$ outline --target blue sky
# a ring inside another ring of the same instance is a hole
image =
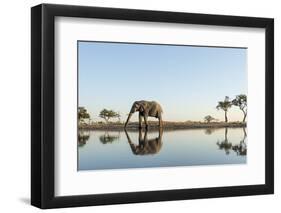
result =
[[[239,94],[247,94],[247,49],[191,46],[161,45],[120,43],[89,42],[79,41],[78,47],[79,102],[79,106],[85,106],[90,113],[93,121],[97,121],[101,120],[98,116],[99,112],[104,108],[111,109],[120,113],[122,120],[125,120],[128,113],[133,102],[137,100],[153,100],[159,102],[164,110],[163,119],[171,121],[203,120],[204,116],[209,114],[218,119],[224,120],[224,112],[215,109],[218,101],[223,100],[226,95],[232,98]],[[229,120],[241,120],[243,116],[241,111],[234,107],[229,112]],[[136,120],[138,114],[136,114],[132,120]]]

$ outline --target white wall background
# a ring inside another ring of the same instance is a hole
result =
[[[30,189],[30,7],[43,2],[35,0],[23,1],[1,1],[0,17],[0,25],[1,29],[0,38],[0,92],[1,102],[0,106],[1,130],[0,166],[1,170],[0,181],[0,212],[36,212],[41,211],[29,205]],[[280,91],[281,75],[278,71],[281,67],[280,61],[281,49],[280,41],[281,35],[281,24],[280,1],[276,0],[251,1],[241,0],[226,1],[222,0],[189,0],[121,0],[117,1],[111,0],[78,0],[55,0],[51,1],[45,0],[44,3],[73,4],[141,9],[164,10],[187,12],[218,14],[250,16],[271,17],[275,18],[275,123],[275,195],[255,196],[230,198],[208,199],[137,204],[118,205],[49,210],[53,212],[90,212],[94,211],[101,212],[147,212],[151,211],[160,212],[172,211],[181,212],[229,212],[245,211],[277,212],[280,207],[281,191],[281,148],[280,144],[281,136],[280,130],[281,126],[281,100]]]

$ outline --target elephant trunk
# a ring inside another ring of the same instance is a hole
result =
[[[126,121],[125,126],[126,127],[133,113],[129,113],[128,117]]]

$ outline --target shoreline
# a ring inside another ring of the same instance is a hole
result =
[[[204,122],[170,122],[164,121],[163,124],[163,130],[174,130],[195,129],[207,129],[230,128],[245,128],[247,125],[247,123],[239,122],[227,122],[229,123],[221,122],[212,122],[208,123]],[[99,130],[118,131],[123,131],[124,129],[124,123],[94,123],[92,124],[80,124],[78,127],[79,130]],[[126,130],[129,131],[137,131],[139,130],[138,126],[138,122],[132,122],[127,125]],[[158,130],[159,126],[158,127],[158,122],[148,122],[148,130]],[[142,124],[142,129],[145,129],[144,124]]]

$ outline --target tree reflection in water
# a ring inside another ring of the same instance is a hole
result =
[[[78,146],[80,147],[84,146],[89,139],[90,138],[90,134],[87,132],[83,131],[79,131],[78,136]]]
[[[205,133],[206,135],[210,135],[217,129],[213,128],[208,128],[206,130],[205,128]]]
[[[158,132],[158,136],[152,139],[148,139],[148,130],[146,129],[145,128],[144,137],[143,136],[142,129],[139,129],[138,145],[137,143],[137,145],[132,142],[130,137],[127,131],[125,129],[125,133],[127,137],[128,142],[133,153],[133,154],[138,155],[144,155],[155,154],[159,152],[162,146],[162,141],[163,129],[161,128],[159,128]]]
[[[102,144],[114,143],[112,142],[117,141],[120,139],[120,132],[118,132],[118,135],[111,135],[107,132],[105,132],[105,134],[100,136],[99,139]]]
[[[223,141],[219,142],[217,142],[217,144],[219,147],[219,149],[224,150],[226,151],[224,152],[228,155],[229,154],[232,147],[232,142],[231,144],[228,140],[228,128],[225,128],[225,137]]]
[[[243,128],[244,135],[242,140],[241,140],[239,144],[233,145],[228,140],[228,128],[225,128],[225,138],[221,142],[217,142],[217,146],[218,145],[220,150],[224,150],[227,155],[229,154],[232,149],[237,155],[242,156],[246,156],[247,154],[247,145],[245,141],[247,137],[247,134],[245,128]]]
[[[246,156],[247,154],[247,145],[245,141],[245,140],[247,136],[247,134],[245,128],[243,128],[244,136],[242,140],[239,142],[241,143],[232,147],[232,150],[236,152],[236,154],[242,156]]]

